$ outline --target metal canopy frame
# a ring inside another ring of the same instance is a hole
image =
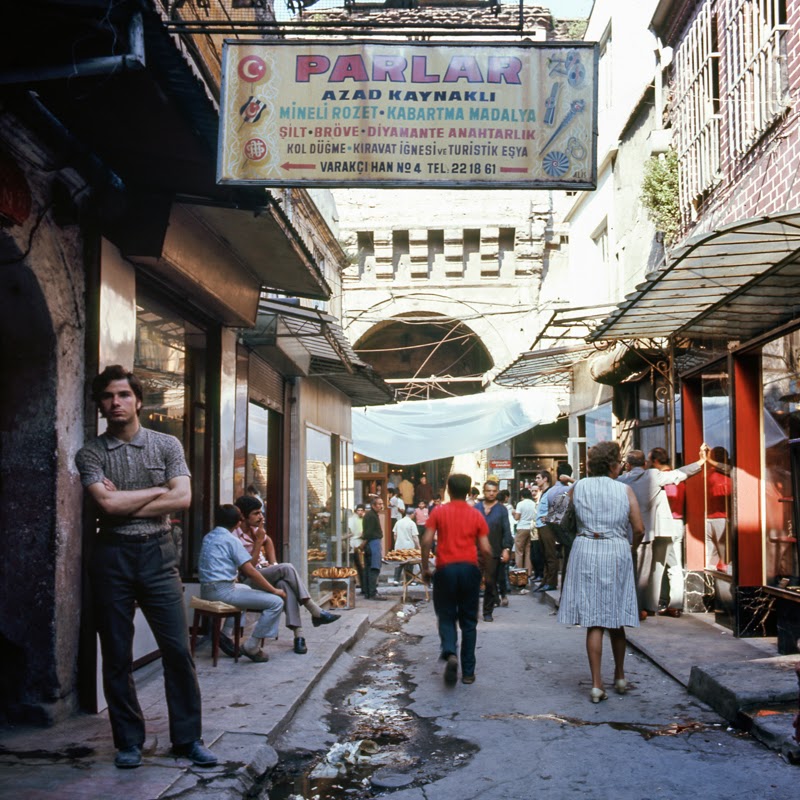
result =
[[[242,331],[242,340],[253,349],[277,347],[287,357],[294,360],[295,349],[291,346],[281,346],[280,339],[289,340],[304,353],[305,366],[297,364],[296,375],[322,378],[360,405],[380,405],[392,402],[393,392],[371,368],[356,355],[335,317],[320,311],[274,300],[261,299],[259,305],[256,329]]]
[[[675,253],[675,260],[661,271],[649,275],[588,337],[589,342],[650,338],[672,338],[745,341],[781,324],[800,317],[800,209],[782,213],[739,221],[690,238]]]
[[[571,384],[573,367],[593,354],[606,348],[605,343],[587,344],[586,339],[592,325],[604,317],[612,306],[605,304],[596,306],[572,306],[554,310],[534,340],[529,351],[522,353],[513,362],[494,377],[493,381],[501,385],[516,386],[549,386],[569,388]],[[550,346],[536,349],[546,338]]]
[[[442,35],[456,37],[484,34],[524,35],[529,32],[525,25],[525,9],[523,0],[513,3],[504,3],[500,0],[433,0],[409,1],[406,8],[398,8],[398,2],[379,2],[375,0],[344,0],[343,8],[314,8],[310,19],[305,17],[306,7],[315,4],[317,0],[287,0],[287,5],[298,13],[296,18],[283,21],[267,18],[268,10],[265,2],[238,0],[160,0],[167,13],[166,28],[173,33],[225,34],[250,36],[257,34],[307,36],[375,36],[390,33],[415,36]],[[424,19],[425,12],[437,12],[445,9],[471,11],[489,11],[498,21],[490,25],[485,22],[455,22],[451,20],[440,22]],[[383,12],[413,12],[415,21],[387,21],[375,16],[366,16],[372,12],[377,15]],[[503,5],[517,5],[516,23],[504,23],[498,18]],[[325,19],[324,14],[331,14],[334,19]]]
[[[596,347],[584,344],[570,347],[561,347],[530,351],[521,354],[513,363],[494,378],[494,382],[500,385],[523,387],[548,386],[570,388],[572,379],[572,368],[579,362],[585,360],[597,351]]]

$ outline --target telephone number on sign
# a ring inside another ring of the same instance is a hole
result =
[[[494,174],[496,171],[496,165],[492,163],[471,162],[473,163],[453,163],[449,171],[453,174]]]

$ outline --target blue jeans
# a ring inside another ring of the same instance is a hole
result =
[[[202,599],[213,601],[220,601],[244,609],[261,612],[252,632],[253,638],[278,638],[279,620],[284,607],[283,599],[274,594],[239,583],[220,581],[219,582],[201,583],[201,595]]]
[[[433,581],[433,596],[434,608],[437,616],[442,658],[458,653],[456,623],[460,627],[462,637],[460,658],[462,674],[468,676],[474,674],[476,661],[475,657],[481,573],[477,566],[469,563],[453,563],[435,571]]]

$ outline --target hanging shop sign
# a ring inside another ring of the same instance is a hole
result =
[[[293,186],[382,187],[408,186],[481,188],[594,189],[596,184],[596,99],[597,49],[594,43],[458,44],[409,44],[394,42],[269,42],[225,42],[223,57],[223,89],[217,177],[219,183]]]

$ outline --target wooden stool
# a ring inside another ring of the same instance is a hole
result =
[[[240,640],[243,629],[241,622],[241,615],[245,610],[220,601],[209,601],[193,595],[190,602],[190,606],[194,611],[193,623],[191,629],[191,653],[194,658],[198,630],[200,626],[201,618],[209,619],[212,630],[212,649],[213,667],[217,666],[219,650],[219,638],[223,619],[234,617],[234,659],[237,664],[240,651]]]

